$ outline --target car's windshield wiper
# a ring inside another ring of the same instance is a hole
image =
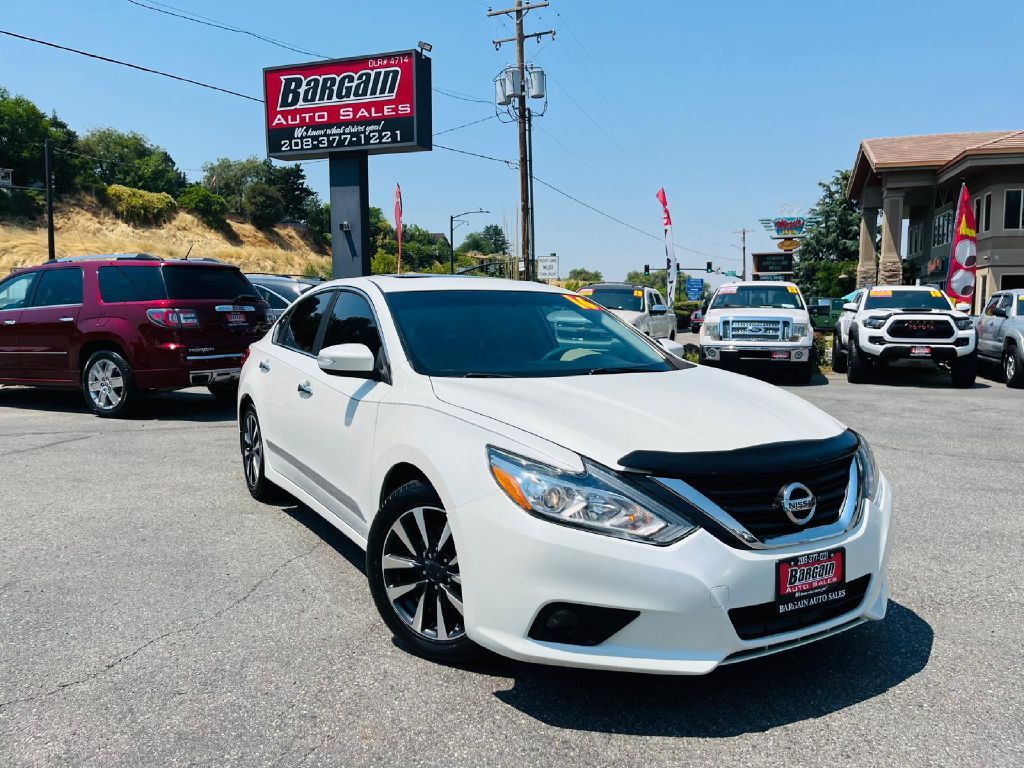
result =
[[[461,377],[466,378],[512,378],[512,376],[507,374],[487,372],[467,372]]]
[[[599,367],[588,371],[589,375],[617,374],[624,373],[650,372],[650,369],[630,367]]]

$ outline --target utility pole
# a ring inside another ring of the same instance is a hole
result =
[[[518,75],[514,80],[517,92],[513,94],[516,105],[518,128],[521,211],[521,251],[524,263],[523,279],[529,280],[533,278],[534,268],[532,256],[533,250],[532,246],[531,159],[529,155],[527,122],[530,118],[527,106],[526,66],[524,48],[525,40],[529,38],[540,38],[545,35],[555,35],[553,30],[528,34],[524,34],[524,19],[527,12],[532,9],[547,7],[550,3],[546,0],[524,4],[523,0],[516,0],[515,7],[498,10],[489,10],[486,16],[514,15],[515,23],[515,37],[492,41],[498,50],[502,44],[512,42],[516,43],[517,59],[515,71]]]
[[[743,229],[734,231],[735,234],[739,234],[741,236],[742,248],[742,261],[741,280],[746,281],[746,238],[747,234],[752,232],[755,230],[744,228]]]
[[[44,143],[44,166],[46,182],[47,229],[48,235],[48,259],[52,261],[55,257],[54,225],[53,208],[53,180],[52,157],[50,140],[48,137]]]

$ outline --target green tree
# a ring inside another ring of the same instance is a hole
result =
[[[812,261],[801,261],[796,264],[794,281],[798,284],[807,300],[813,297],[829,297],[836,298],[847,294],[855,287],[858,260],[837,261],[821,259]]]
[[[500,226],[495,224],[485,225],[481,231],[468,233],[461,244],[457,247],[456,252],[462,254],[476,252],[486,255],[508,255],[510,246],[504,232]]]
[[[243,210],[246,216],[253,225],[261,229],[268,228],[280,223],[284,215],[285,205],[283,198],[278,191],[265,182],[257,181],[248,186],[243,196]]]
[[[253,156],[242,160],[235,160],[228,158],[221,158],[203,165],[204,174],[203,184],[212,191],[220,195],[226,200],[233,211],[243,211],[243,197],[249,185],[257,181],[265,181],[267,172],[265,162]]]
[[[200,184],[193,184],[186,188],[178,198],[179,207],[193,214],[212,228],[219,229],[225,227],[225,217],[229,207],[223,197],[212,192]]]
[[[301,218],[305,221],[310,238],[317,248],[326,249],[330,247],[331,243],[330,216],[330,204],[322,203],[318,196],[314,195],[307,199],[303,207],[303,213]]]
[[[44,144],[47,138],[51,140],[54,183],[57,194],[67,194],[76,190],[75,180],[78,158],[71,153],[77,145],[78,136],[54,113],[48,118],[32,101],[20,96],[11,96],[9,92],[0,86],[0,167],[12,169],[14,184],[20,186],[45,186]]]
[[[822,191],[820,199],[811,210],[811,215],[821,218],[819,222],[804,238],[798,251],[800,262],[824,260],[837,261],[857,260],[859,248],[860,211],[858,206],[846,197],[846,191],[850,178],[850,170],[837,170],[829,181],[817,184]]]
[[[646,275],[641,271],[635,270],[628,273],[625,278],[625,282],[637,285],[641,285],[653,288],[664,294],[666,290],[667,282],[666,272],[663,270],[655,270],[650,274]]]
[[[567,278],[569,280],[577,281],[580,284],[598,283],[603,281],[603,276],[601,272],[597,270],[591,270],[584,268],[574,268],[569,271]]]
[[[103,128],[90,131],[79,142],[81,169],[79,175],[79,185],[88,188],[111,185],[119,185],[156,193],[162,192],[175,197],[181,193],[187,185],[187,177],[176,166],[170,155],[161,148],[152,144],[141,134],[134,132],[125,133],[112,128]]]
[[[306,202],[316,194],[307,186],[304,168],[300,165],[274,165],[267,159],[264,163],[265,168],[263,180],[278,191],[285,204],[285,217],[302,220],[304,215]]]

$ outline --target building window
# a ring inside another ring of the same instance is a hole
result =
[[[938,247],[949,243],[952,239],[954,225],[953,221],[954,213],[951,209],[936,215],[933,222],[933,228],[932,247]]]
[[[987,193],[984,198],[984,217],[983,226],[979,221],[979,226],[982,231],[989,232],[991,225],[992,197],[992,193]]]
[[[980,231],[981,227],[981,218],[982,202],[981,198],[976,198],[974,202],[974,210],[975,224],[976,230]]]
[[[1024,200],[1024,191],[1019,190],[1006,190],[1004,202],[1004,229],[1019,229],[1024,228],[1024,222],[1022,222],[1022,200]]]
[[[924,230],[924,223],[911,226],[908,231],[909,248],[908,255],[913,256],[919,255],[923,252]]]

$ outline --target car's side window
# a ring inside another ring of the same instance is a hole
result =
[[[26,304],[33,285],[37,277],[37,273],[24,274],[12,278],[0,285],[0,310],[22,309]]]
[[[81,304],[83,299],[83,272],[81,268],[64,268],[48,270],[41,273],[38,286],[32,301],[32,306],[37,307],[71,305]]]
[[[305,297],[296,304],[283,323],[279,324],[279,330],[275,341],[281,345],[311,355],[315,353],[316,342],[323,319],[332,295],[330,291],[324,291]]]
[[[348,291],[338,291],[338,297],[327,323],[321,348],[342,344],[354,343],[366,345],[376,356],[381,347],[381,338],[375,315],[364,296]]]
[[[1001,298],[999,305],[1000,308],[1007,310],[1007,315],[1011,307],[1012,298],[1012,294],[1004,294]]]
[[[994,311],[1000,300],[1000,296],[998,294],[991,297],[983,312],[984,315],[988,316],[992,316]]]
[[[285,309],[289,304],[281,297],[277,294],[259,285],[254,286],[259,294],[268,304],[273,309]]]

